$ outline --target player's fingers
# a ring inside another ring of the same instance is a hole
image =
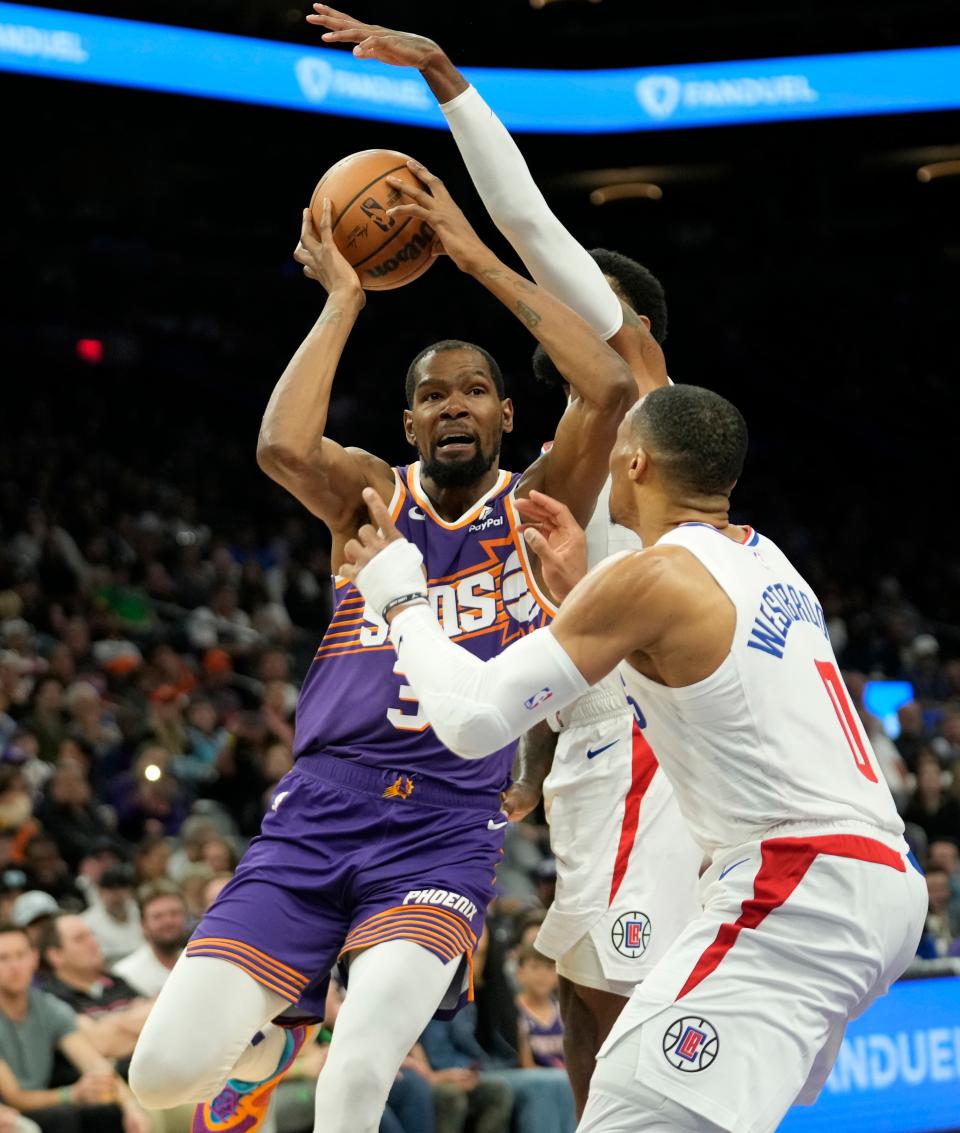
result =
[[[346,13],[321,3],[313,3],[313,9],[316,14],[332,21],[339,21],[353,24],[360,22]]]
[[[306,246],[309,242],[317,243],[319,238],[310,208],[304,208],[303,212],[300,239],[301,246]]]
[[[321,239],[326,242],[332,239],[331,220],[331,213],[332,211],[330,199],[326,196],[323,201],[322,213],[321,214],[320,233]]]
[[[385,541],[403,538],[393,522],[389,509],[378,492],[374,489],[368,487],[363,490],[363,498],[367,506],[372,523],[378,527]]]
[[[514,501],[518,511],[524,521],[540,525],[546,522],[552,522],[552,515],[543,506],[533,499],[519,498]]]
[[[337,572],[339,576],[355,582],[360,568],[352,563],[346,562],[341,566]]]
[[[416,203],[423,205],[428,205],[431,200],[431,194],[425,190],[411,184],[407,181],[393,175],[386,177],[386,182]]]
[[[357,538],[365,550],[378,549],[382,541],[376,526],[372,524],[364,524],[358,529]]]
[[[368,29],[364,27],[348,27],[340,29],[328,31],[323,34],[321,38],[328,43],[351,43],[358,44],[368,38]]]
[[[564,526],[576,523],[568,507],[547,494],[532,489],[529,498],[541,508],[559,526]]]
[[[416,204],[406,204],[394,206],[386,210],[387,214],[391,216],[407,216],[427,220],[432,219],[432,213],[428,209]]]
[[[357,564],[359,560],[363,557],[363,548],[359,542],[355,539],[350,539],[344,546],[343,551],[346,563],[351,564]]]
[[[421,163],[412,158],[407,161],[407,166],[417,177],[420,181],[430,189],[431,193],[435,195],[435,190],[443,188],[443,183],[440,178],[432,173]]]
[[[545,537],[535,527],[528,527],[523,530],[523,536],[527,544],[546,565],[558,562],[558,558]]]

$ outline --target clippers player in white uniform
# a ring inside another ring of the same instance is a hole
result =
[[[697,884],[702,854],[685,827],[667,781],[644,737],[642,707],[628,703],[619,677],[615,674],[567,711],[524,737],[504,809],[515,822],[532,812],[543,794],[557,868],[557,892],[535,946],[557,963],[566,1063],[579,1114],[583,1111],[597,1051],[634,988],[698,909]],[[436,43],[420,36],[363,23],[322,4],[308,20],[327,29],[326,41],[355,44],[357,54],[391,64],[417,67],[437,98],[475,186],[493,221],[514,247],[535,280],[581,315],[631,366],[641,395],[669,381],[659,348],[666,334],[667,311],[662,285],[646,268],[622,254],[599,249],[589,254],[551,212],[510,133]],[[620,550],[640,548],[636,534],[609,521],[608,484],[586,529],[590,567]],[[537,349],[533,366],[540,381],[570,389],[545,351]]]
[[[611,459],[613,518],[637,531],[646,549],[606,561],[569,592],[553,625],[527,636],[485,664],[444,638],[426,604],[419,599],[390,610],[391,636],[403,671],[444,743],[467,759],[480,757],[577,698],[615,668],[644,702],[648,739],[675,790],[682,814],[711,863],[700,884],[703,907],[632,996],[601,1050],[579,1133],[694,1130],[766,1133],[775,1129],[792,1103],[814,1101],[833,1064],[847,1020],[859,1015],[904,971],[915,952],[927,909],[926,885],[903,840],[903,826],[838,672],[821,605],[805,580],[775,545],[752,530],[729,523],[729,494],[743,467],[747,431],[738,410],[715,393],[692,386],[671,386],[648,394],[623,420]],[[362,592],[380,610],[422,582],[416,550],[398,536],[383,505],[369,500],[378,531],[366,526],[345,550]],[[560,598],[583,569],[583,537],[563,507],[535,494],[524,514],[541,525],[531,542],[541,556],[546,584]]]

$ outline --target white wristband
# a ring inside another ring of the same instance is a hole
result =
[[[417,547],[405,539],[400,539],[391,542],[362,568],[355,583],[369,606],[380,615],[399,598],[428,597],[428,589],[422,566],[423,556]]]

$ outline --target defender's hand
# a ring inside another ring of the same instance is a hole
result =
[[[501,808],[512,822],[519,822],[534,810],[540,801],[542,792],[534,785],[522,780],[517,780],[501,797]]]
[[[331,225],[331,205],[329,199],[325,197],[319,233],[315,225],[309,208],[304,209],[300,239],[292,257],[302,265],[305,276],[320,283],[330,293],[340,290],[354,293],[363,306],[365,296],[358,275],[339,250],[334,242]]]
[[[415,217],[426,221],[431,225],[442,248],[436,249],[434,254],[442,250],[464,271],[473,272],[488,251],[444,186],[442,181],[417,161],[411,160],[406,164],[425,188],[418,189],[395,177],[388,177],[387,182],[409,199],[409,203],[397,205],[387,210],[390,215]]]
[[[421,71],[443,53],[435,42],[419,35],[388,29],[381,26],[365,23],[323,4],[314,3],[314,13],[306,17],[307,22],[327,29],[321,37],[326,44],[341,43],[355,45],[353,53],[356,57],[375,59],[387,64],[413,67]]]
[[[587,572],[586,536],[567,507],[546,494],[533,490],[527,499],[519,498],[515,501],[517,508],[525,522],[522,528],[523,535],[528,545],[540,559],[544,581],[556,601],[560,603]]]
[[[372,522],[361,527],[356,538],[349,540],[344,546],[345,562],[338,572],[342,577],[355,581],[359,572],[392,542],[403,540],[404,537],[395,526],[388,510],[379,493],[371,488],[364,488],[362,495]]]

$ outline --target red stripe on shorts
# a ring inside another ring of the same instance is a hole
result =
[[[634,720],[632,731],[632,771],[631,784],[626,797],[618,849],[615,861],[608,906],[612,904],[625,876],[637,834],[641,803],[658,768],[657,759],[638,724]]]
[[[826,835],[809,838],[781,838],[764,841],[761,845],[761,866],[755,877],[753,897],[742,903],[740,915],[736,922],[722,924],[716,937],[700,957],[676,998],[681,999],[715,970],[733,946],[742,930],[757,928],[769,913],[784,904],[797,887],[819,854],[849,858],[884,865],[905,873],[905,865],[901,854],[880,842],[856,835]]]

